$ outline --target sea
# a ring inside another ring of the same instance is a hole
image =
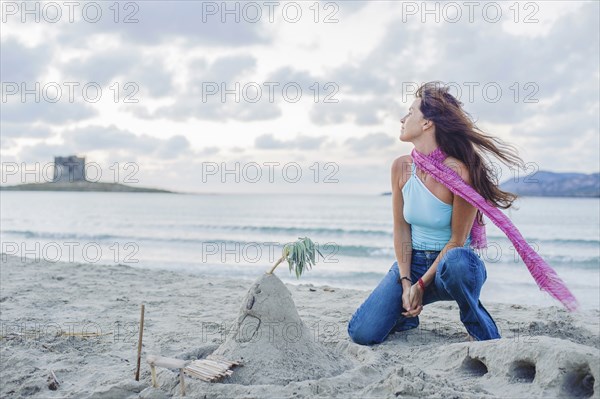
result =
[[[365,296],[376,287],[396,260],[393,244],[391,196],[379,195],[247,194],[180,194],[85,192],[16,192],[0,191],[0,232],[1,252],[37,260],[75,262],[98,265],[115,264],[150,269],[180,270],[200,275],[204,278],[221,277],[252,281],[271,268],[280,257],[284,245],[305,236],[313,240],[322,256],[317,256],[314,266],[306,269],[299,278],[282,262],[275,271],[284,282],[365,290]],[[506,213],[528,241],[565,282],[584,309],[600,309],[600,198],[520,197]],[[562,305],[538,287],[509,240],[486,218],[488,248],[479,253],[486,265],[487,279],[481,294],[481,301],[545,306]]]

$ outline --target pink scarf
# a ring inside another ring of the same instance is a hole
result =
[[[535,251],[527,242],[508,217],[492,204],[487,201],[461,178],[455,171],[442,163],[447,156],[438,146],[430,155],[425,155],[413,149],[411,155],[417,167],[429,174],[436,180],[444,185],[454,194],[463,198],[486,216],[491,219],[494,224],[502,230],[511,241],[539,287],[561,302],[570,312],[578,309],[578,302],[557,274]],[[476,248],[485,248],[487,245],[484,225],[479,224],[476,218],[471,231],[471,247]]]

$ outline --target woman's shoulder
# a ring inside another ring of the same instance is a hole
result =
[[[470,175],[469,166],[465,163],[453,157],[449,156],[444,159],[443,164],[453,170],[460,175],[465,182],[470,183]]]
[[[391,168],[392,168],[392,172],[400,173],[401,175],[402,171],[409,171],[412,166],[413,161],[411,156],[407,154],[408,155],[403,155],[396,158],[393,162]]]
[[[399,181],[401,187],[410,175],[413,161],[411,155],[403,155],[396,158],[393,162],[391,168],[392,177]]]
[[[408,154],[397,157],[393,162],[392,165],[392,169],[402,170],[403,167],[408,167],[410,168],[413,162],[411,155]]]

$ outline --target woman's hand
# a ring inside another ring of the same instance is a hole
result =
[[[406,317],[414,317],[418,316],[421,312],[423,308],[422,302],[423,300],[423,291],[417,282],[410,287],[408,298],[408,307],[406,307],[405,302],[405,293],[409,290],[404,290],[402,298],[403,300],[403,306],[407,311],[401,314]]]
[[[411,310],[410,303],[410,294],[411,286],[410,282],[406,280],[401,280],[403,281],[402,286],[403,286],[402,301],[402,306],[404,310],[409,311]]]

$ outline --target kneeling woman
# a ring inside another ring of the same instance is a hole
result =
[[[420,87],[407,115],[402,118],[401,141],[413,143],[414,148],[410,155],[402,156],[395,160],[391,168],[394,227],[394,247],[397,260],[392,266],[386,276],[353,315],[348,326],[348,333],[354,342],[366,345],[382,343],[390,333],[417,327],[423,306],[436,301],[456,301],[460,310],[460,318],[471,338],[482,340],[501,338],[496,324],[479,299],[481,289],[487,277],[484,263],[472,248],[484,248],[486,244],[482,215],[482,211],[508,235],[541,287],[572,308],[576,302],[555,273],[527,244],[510,221],[497,208],[508,209],[517,196],[501,190],[495,185],[493,171],[484,162],[482,154],[486,152],[495,156],[508,165],[524,165],[513,147],[477,129],[456,98],[437,82],[430,82]]]

